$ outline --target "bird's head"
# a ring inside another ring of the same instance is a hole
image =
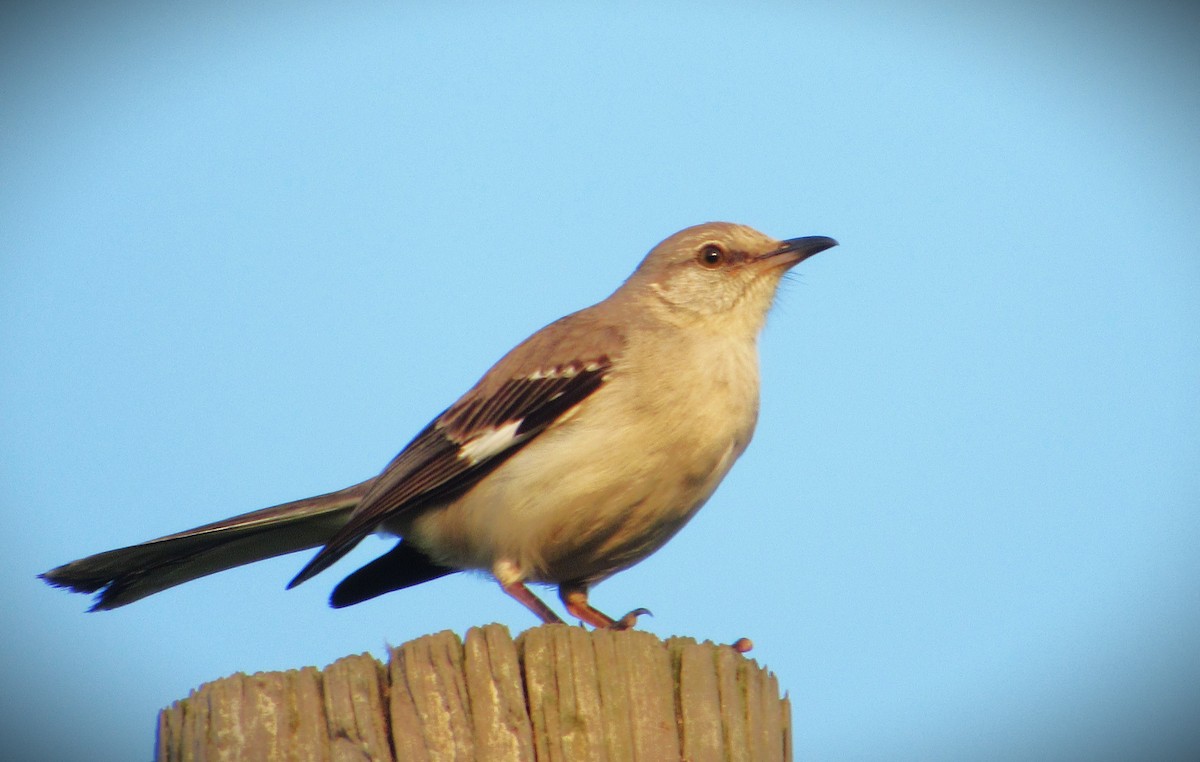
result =
[[[833,239],[821,236],[777,240],[744,225],[720,222],[711,222],[687,228],[669,237],[653,248],[622,288],[663,318],[674,323],[713,318],[741,323],[754,332],[761,328],[783,274],[792,267],[812,255],[836,245]]]

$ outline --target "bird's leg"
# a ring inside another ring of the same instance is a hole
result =
[[[624,630],[632,628],[636,623],[639,616],[651,614],[648,609],[640,608],[633,610],[616,620],[593,607],[588,602],[587,586],[579,583],[570,583],[559,586],[559,594],[568,611],[572,616],[589,624],[598,629]]]
[[[506,584],[501,584],[502,590],[521,603],[537,616],[545,623],[562,623],[562,619],[545,603],[540,599],[520,580]]]

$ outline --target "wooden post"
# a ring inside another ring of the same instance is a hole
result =
[[[386,667],[367,654],[344,657],[322,671],[310,667],[286,672],[239,674],[206,684],[160,713],[157,743],[158,762],[199,762],[233,760],[306,762],[405,761],[652,762],[783,762],[791,759],[790,707],[772,674],[730,647],[678,637],[663,641],[644,631],[591,631],[564,625],[542,625],[513,640],[505,627],[495,624],[469,630],[464,643],[451,631],[422,637],[392,650]]]

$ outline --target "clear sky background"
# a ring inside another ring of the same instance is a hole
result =
[[[1200,15],[1193,3],[759,3],[540,4],[204,3],[5,4],[0,19],[0,506],[3,512],[0,740],[29,759],[148,760],[158,710],[203,682],[233,673],[316,665],[437,631],[500,621],[518,632],[535,621],[485,578],[460,575],[335,612],[324,601],[339,578],[391,545],[373,538],[332,570],[289,593],[282,588],[309,556],[293,555],[197,581],[114,612],[85,615],[88,599],[45,587],[34,574],[79,557],[370,477],[511,345],[554,318],[607,296],[655,243],[681,227],[715,218],[747,223],[777,237],[828,234],[843,244],[804,263],[787,282],[761,342],[763,395],[757,438],[705,510],[659,554],[597,588],[592,601],[609,612],[648,606],[647,630],[726,642],[746,635],[792,697],[798,760],[1185,759],[1200,748]]]

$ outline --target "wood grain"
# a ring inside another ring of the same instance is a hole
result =
[[[159,714],[157,753],[158,762],[195,762],[247,760],[271,762],[622,762],[781,762],[791,759],[790,707],[773,674],[728,646],[676,637],[664,642],[646,631],[591,631],[564,625],[547,625],[528,630],[514,640],[503,626],[494,624],[469,630],[464,641],[450,631],[425,636],[391,650],[386,667],[367,654],[344,657],[320,672],[314,668],[250,675],[238,674],[203,685]]]

